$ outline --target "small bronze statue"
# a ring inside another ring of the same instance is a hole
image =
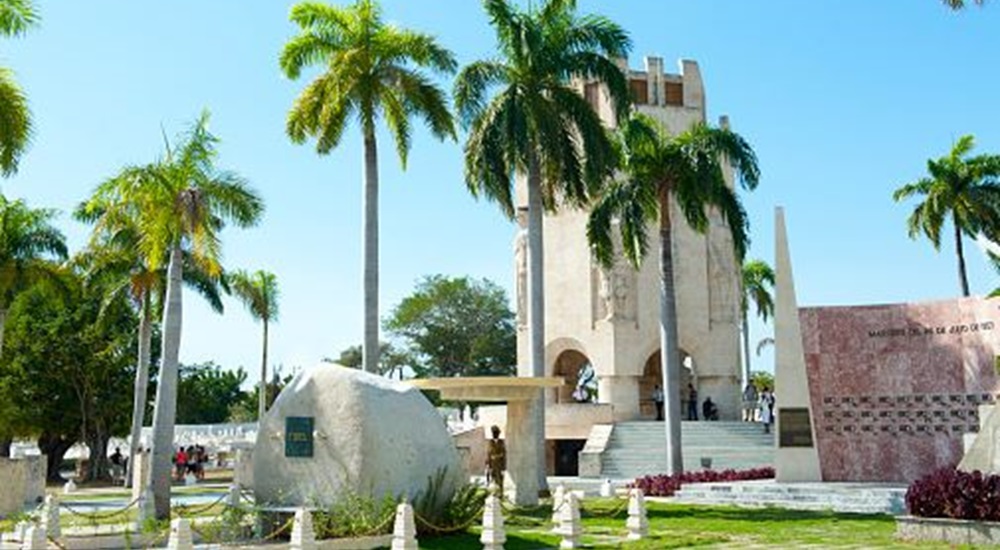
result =
[[[487,487],[491,484],[496,484],[498,488],[498,494],[503,496],[503,485],[504,475],[503,473],[506,468],[506,450],[504,440],[500,439],[500,428],[495,425],[491,427],[492,437],[488,442],[488,449],[486,461]]]

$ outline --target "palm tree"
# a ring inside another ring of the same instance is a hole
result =
[[[948,156],[926,161],[929,176],[901,187],[894,192],[893,197],[896,202],[920,195],[925,199],[916,206],[907,221],[908,233],[912,240],[922,233],[930,240],[936,251],[940,249],[941,231],[948,218],[952,218],[961,292],[963,296],[970,296],[963,247],[963,234],[974,239],[980,232],[995,241],[1000,228],[1000,155],[982,155],[966,158],[974,147],[974,137],[966,134],[957,141]]]
[[[27,147],[32,133],[31,119],[26,97],[14,79],[11,69],[0,67],[0,172],[6,177],[16,172],[20,158]],[[31,0],[0,0],[0,35],[11,37],[20,36],[37,23],[38,16]]]
[[[346,8],[315,2],[302,2],[292,8],[290,19],[300,27],[300,32],[285,45],[280,57],[280,66],[289,78],[297,79],[304,68],[320,65],[325,71],[307,86],[296,100],[288,115],[286,130],[293,143],[302,143],[315,136],[317,153],[326,154],[338,146],[349,120],[356,117],[360,124],[364,143],[363,246],[364,326],[363,359],[365,371],[375,373],[379,366],[378,309],[378,177],[376,121],[382,117],[393,137],[401,163],[405,169],[411,142],[411,116],[421,116],[437,138],[455,137],[454,125],[444,92],[419,69],[451,75],[457,66],[452,53],[440,46],[432,36],[398,28],[383,21],[378,4],[372,0],[359,0]]]
[[[744,365],[744,385],[751,381],[751,363],[748,315],[751,300],[756,307],[757,314],[765,322],[774,314],[774,302],[771,293],[775,283],[775,276],[774,271],[765,261],[756,259],[743,263],[742,269],[742,297],[741,301],[742,325],[745,364]]]
[[[151,345],[155,311],[162,309],[162,298],[165,291],[166,269],[162,261],[159,269],[153,269],[140,250],[140,236],[135,229],[135,219],[114,219],[113,212],[122,213],[113,207],[120,199],[118,191],[132,184],[156,187],[156,180],[147,179],[131,182],[123,181],[131,175],[128,170],[101,183],[88,201],[79,205],[73,216],[78,220],[95,225],[90,244],[76,259],[90,278],[103,281],[109,289],[106,303],[112,303],[116,297],[126,296],[137,310],[139,319],[136,375],[134,387],[132,425],[125,483],[129,487],[145,416],[151,352]],[[185,284],[203,296],[215,312],[223,313],[220,290],[228,292],[224,278],[210,275],[185,250],[183,276]]]
[[[594,188],[601,185],[614,166],[613,146],[599,117],[590,104],[574,89],[574,79],[587,79],[605,85],[618,116],[627,116],[631,105],[626,78],[613,60],[626,57],[631,46],[627,33],[614,22],[597,15],[577,16],[575,0],[546,0],[539,8],[521,12],[506,0],[484,0],[484,6],[497,35],[497,57],[474,62],[460,72],[455,87],[455,103],[463,125],[470,131],[465,146],[465,180],[471,194],[495,201],[509,218],[515,217],[513,175],[527,177],[528,280],[531,368],[532,376],[544,376],[543,209],[554,210],[558,204],[586,205]],[[542,407],[536,408],[538,446],[544,448],[544,421]]]
[[[111,184],[113,200],[108,202],[106,215],[109,220],[132,219],[139,237],[138,248],[152,271],[160,270],[166,260],[167,272],[163,310],[161,363],[153,420],[152,469],[154,499],[157,518],[168,518],[170,510],[170,477],[175,415],[182,304],[181,287],[183,280],[185,250],[212,278],[221,276],[221,268],[218,262],[221,251],[220,232],[229,220],[239,227],[249,227],[258,222],[263,210],[263,202],[241,177],[232,172],[218,170],[215,166],[217,138],[207,130],[208,115],[205,111],[190,129],[172,145],[167,140],[165,158],[147,165],[128,168]]]
[[[64,235],[50,223],[57,213],[48,209],[33,209],[21,200],[10,201],[0,194],[0,354],[2,354],[4,332],[9,308],[19,293],[41,280],[60,281],[60,268],[52,260],[65,260],[68,255]],[[10,435],[0,432],[0,458],[9,456],[11,440]]]
[[[263,330],[263,342],[260,385],[258,420],[262,420],[267,409],[267,393],[265,389],[267,381],[268,333],[269,323],[278,319],[279,311],[278,301],[279,293],[276,277],[273,273],[259,270],[251,274],[243,270],[238,270],[229,276],[231,287],[235,294],[244,304],[254,319],[262,322]]]
[[[680,364],[678,349],[677,320],[672,248],[673,230],[671,215],[675,202],[688,225],[701,233],[708,229],[710,211],[716,211],[729,226],[738,260],[742,262],[749,240],[746,214],[735,191],[725,183],[723,160],[728,161],[738,176],[744,188],[754,189],[760,179],[756,157],[749,144],[737,134],[726,129],[712,128],[700,123],[672,138],[652,119],[639,115],[629,120],[620,131],[623,177],[613,182],[595,205],[588,222],[587,233],[595,256],[602,264],[610,266],[614,258],[612,231],[615,220],[619,222],[625,256],[637,267],[648,252],[647,223],[658,221],[660,273],[660,334],[665,403],[665,428],[667,432],[667,474],[680,473],[683,468],[680,437]]]
[[[954,10],[959,10],[965,7],[971,3],[964,0],[942,0],[944,4]],[[985,0],[972,0],[971,4],[973,3],[981,7],[985,2]]]

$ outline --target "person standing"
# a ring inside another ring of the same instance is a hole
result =
[[[775,397],[768,387],[764,387],[760,394],[760,420],[764,427],[764,433],[770,433],[774,420],[774,413]]]
[[[747,383],[742,395],[743,401],[743,421],[748,422],[753,422],[755,419],[755,413],[757,409],[759,396],[756,387],[753,383]]]
[[[698,393],[693,384],[689,383],[688,388],[688,420],[694,421],[698,421]]]
[[[492,438],[488,443],[486,463],[487,475],[487,487],[491,484],[496,484],[498,488],[498,497],[502,499],[503,491],[504,471],[506,468],[506,455],[505,442],[499,438],[501,430],[497,425],[491,426]]]
[[[658,383],[654,388],[652,393],[652,397],[656,410],[656,420],[660,421],[664,420],[664,400],[663,391]]]

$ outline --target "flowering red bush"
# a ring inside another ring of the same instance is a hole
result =
[[[708,470],[689,472],[684,472],[677,476],[667,475],[646,476],[638,478],[628,486],[632,488],[640,488],[646,496],[672,496],[685,483],[724,482],[775,478],[775,470],[770,467],[764,467],[745,470],[735,470],[729,469],[720,471]]]
[[[914,482],[909,486],[905,498],[908,511],[914,516],[993,521],[1000,521],[1000,476],[982,474],[979,470],[969,473],[950,468],[944,468],[936,471]]]

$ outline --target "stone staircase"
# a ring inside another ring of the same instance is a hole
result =
[[[691,471],[705,469],[702,465],[702,458],[710,458],[712,470],[745,469],[774,465],[774,434],[764,434],[760,424],[743,422],[724,422],[684,421],[682,425],[682,450],[685,470]],[[666,444],[665,428],[662,422],[644,421],[616,422],[601,459],[601,477],[615,479],[633,479],[640,476],[662,473]]]
[[[880,483],[779,483],[772,480],[690,484],[683,485],[670,501],[688,504],[732,505],[743,507],[763,507],[772,506],[786,509],[845,512],[876,514],[876,513],[897,515],[905,513],[905,498],[906,486]]]

